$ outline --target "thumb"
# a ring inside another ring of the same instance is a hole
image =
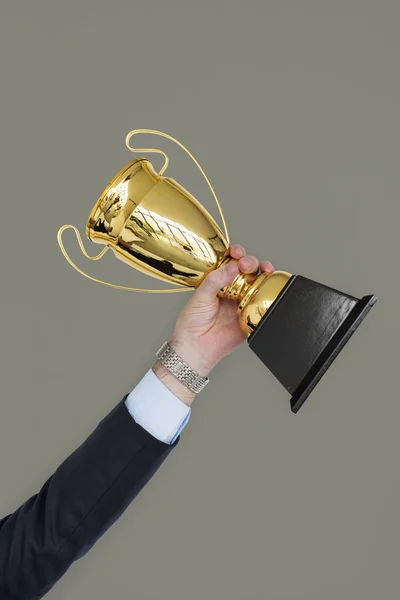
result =
[[[239,271],[237,262],[231,261],[229,263],[222,267],[209,273],[196,291],[194,296],[198,302],[205,303],[211,303],[214,301],[217,294],[221,289],[233,281]]]

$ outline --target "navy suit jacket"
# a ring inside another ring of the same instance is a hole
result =
[[[0,520],[0,600],[36,600],[42,598],[64,574],[73,562],[85,555],[107,529],[116,521],[156,471],[178,442],[179,438],[171,445],[160,442],[135,422],[125,405],[125,396],[99,424],[87,440],[70,455],[44,484],[41,489],[13,513]]]

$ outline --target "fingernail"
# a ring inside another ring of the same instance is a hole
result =
[[[235,244],[232,246],[232,250],[236,251],[234,252],[239,252],[243,255],[245,254],[245,250],[244,247],[239,244]]]
[[[251,260],[247,258],[243,258],[240,263],[242,267],[246,269],[250,267],[251,265]]]

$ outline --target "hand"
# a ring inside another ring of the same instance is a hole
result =
[[[204,280],[180,313],[171,339],[170,344],[181,358],[198,373],[203,376],[208,376],[210,372],[221,359],[231,353],[245,341],[246,336],[240,327],[236,313],[238,304],[232,300],[220,299],[217,295],[220,289],[231,283],[238,273],[238,269],[244,273],[255,273],[259,268],[263,272],[273,272],[274,268],[270,262],[264,261],[260,263],[255,257],[246,255],[245,249],[239,245],[233,245],[230,250],[230,255],[239,262],[232,262],[223,267],[211,272]],[[158,362],[153,370],[175,394],[180,397],[185,403],[190,404],[194,397],[193,393],[174,377]]]

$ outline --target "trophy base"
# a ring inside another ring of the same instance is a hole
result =
[[[377,298],[372,295],[358,299],[304,277],[293,275],[248,339],[248,345],[291,395],[291,410],[296,414],[314,388],[375,303]]]

